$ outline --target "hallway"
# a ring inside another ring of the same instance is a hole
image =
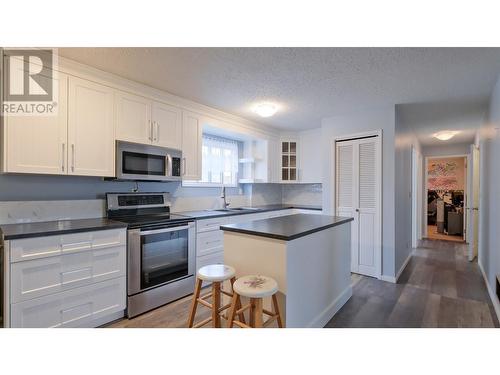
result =
[[[353,275],[353,296],[325,327],[332,328],[363,327],[397,327],[401,328],[420,327],[434,328],[439,327],[453,328],[468,327],[500,327],[477,262],[469,262],[465,255],[467,248],[465,244],[434,240],[422,240],[396,285],[364,276]]]

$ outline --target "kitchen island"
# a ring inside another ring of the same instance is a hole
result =
[[[238,277],[251,274],[269,276],[276,280],[279,288],[278,299],[286,327],[323,327],[348,300],[352,294],[350,274],[350,224],[351,218],[321,215],[296,214],[286,216],[220,226],[224,233],[224,263],[235,267]]]

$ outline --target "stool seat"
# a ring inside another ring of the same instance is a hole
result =
[[[219,282],[231,279],[233,277],[234,277],[236,272],[234,268],[227,265],[221,264],[212,264],[214,265],[209,265],[199,268],[197,275],[198,279],[205,281],[212,282]]]
[[[238,294],[245,297],[252,298],[261,298],[271,296],[275,294],[278,290],[278,285],[276,281],[270,277],[258,275],[249,275],[238,278],[233,285],[233,290]]]

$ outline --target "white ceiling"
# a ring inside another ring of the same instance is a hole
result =
[[[60,48],[59,53],[63,56],[98,68],[243,117],[279,128],[293,130],[319,127],[321,118],[372,108],[404,103],[461,102],[486,102],[500,71],[500,49],[482,48]],[[254,102],[264,100],[277,102],[282,108],[275,116],[267,119],[258,118],[250,109]]]
[[[419,141],[422,146],[445,146],[451,144],[471,144],[474,139],[476,131],[485,119],[484,116],[487,109],[487,101],[455,101],[453,102],[438,102],[398,105],[398,122],[403,126],[413,130]],[[450,140],[446,141],[442,141],[433,137],[432,135],[442,130],[452,130],[461,132]]]

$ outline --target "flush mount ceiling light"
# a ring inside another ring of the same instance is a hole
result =
[[[456,135],[460,133],[460,131],[457,131],[445,130],[443,131],[438,132],[434,134],[433,133],[433,137],[438,139],[444,141],[448,140],[452,138]]]
[[[274,115],[278,110],[278,106],[272,103],[266,102],[265,103],[261,103],[257,104],[253,107],[253,111],[257,114],[262,117],[270,117]]]

